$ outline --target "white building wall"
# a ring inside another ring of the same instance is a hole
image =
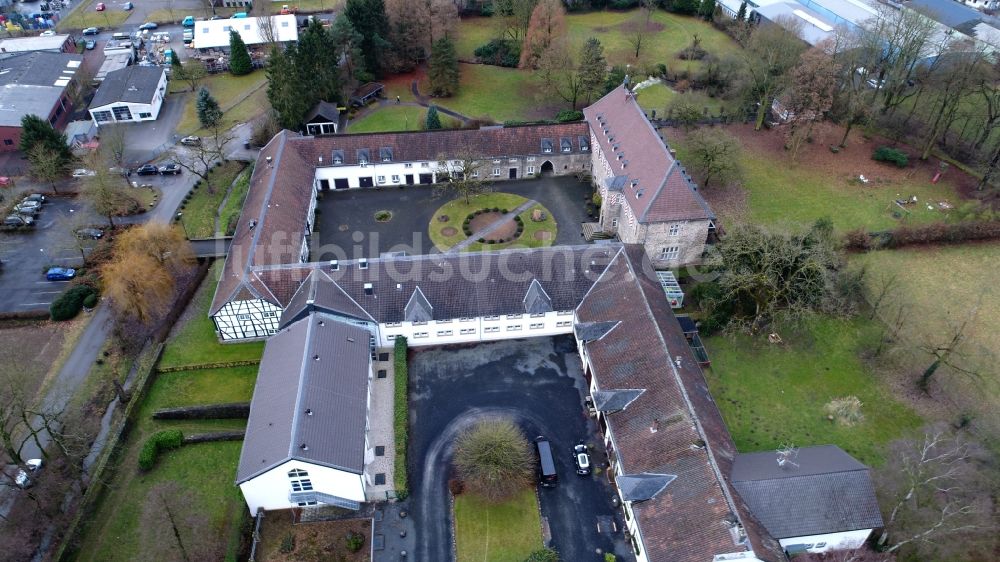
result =
[[[246,341],[265,338],[277,331],[282,309],[271,303],[260,299],[232,301],[225,304],[213,317],[219,339],[223,341]]]
[[[117,102],[99,107],[90,108],[90,114],[95,123],[98,127],[114,123],[121,123],[151,121],[156,120],[160,111],[166,91],[167,83],[166,73],[162,72],[156,90],[150,103]],[[113,109],[116,107],[128,107],[132,117],[132,120],[116,120]],[[94,116],[94,112],[106,111],[111,112],[112,117],[112,121],[98,121]],[[149,113],[149,117],[139,117],[144,113]]]
[[[804,545],[809,546],[808,551],[814,553],[819,553],[836,550],[847,550],[861,547],[871,534],[872,528],[852,531],[779,539],[780,545],[784,548],[794,545]]]
[[[462,343],[488,341],[568,334],[573,333],[573,311],[557,311],[536,315],[526,314],[468,318],[414,323],[410,322],[379,324],[379,346],[384,347],[391,346],[397,336],[406,336],[409,345],[418,347]]]
[[[332,495],[360,502],[365,502],[363,475],[296,460],[291,460],[239,485],[252,515],[256,514],[258,509],[273,510],[298,507],[288,499],[292,490],[288,472],[293,469],[306,470],[313,486],[313,491]]]

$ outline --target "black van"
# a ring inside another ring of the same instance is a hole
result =
[[[550,442],[543,436],[538,436],[535,440],[535,442],[539,458],[539,483],[544,487],[555,487],[558,481],[558,477],[556,471],[552,454]]]

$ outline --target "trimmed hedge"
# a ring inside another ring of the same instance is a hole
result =
[[[166,419],[173,420],[208,419],[248,419],[250,411],[250,402],[242,403],[215,404],[172,408],[168,408],[155,411],[152,416],[153,419],[162,420]]]
[[[899,248],[912,245],[948,243],[958,243],[971,241],[1000,240],[1000,221],[970,221],[958,223],[933,223],[915,226],[902,226],[892,230],[871,233],[861,229],[848,232],[844,239],[845,249],[863,251],[887,248]]]
[[[184,440],[182,431],[178,429],[162,430],[157,432],[147,439],[140,452],[138,461],[139,467],[142,471],[146,471],[150,470],[155,466],[158,456],[163,452],[179,448],[183,444]]]
[[[210,442],[235,441],[242,441],[245,437],[245,430],[238,430],[234,431],[223,431],[206,433],[187,436],[183,437],[183,444],[190,444]]]
[[[409,414],[408,401],[408,342],[404,336],[397,336],[394,345],[394,439],[395,452],[394,467],[394,483],[398,497],[405,498],[408,494],[407,455]]]
[[[87,285],[75,285],[68,288],[53,301],[50,306],[50,315],[52,320],[57,321],[63,321],[72,319],[79,313],[83,306],[85,300],[96,292],[94,288]]]
[[[885,146],[883,146],[878,148],[873,152],[872,159],[877,161],[889,163],[893,164],[900,168],[904,168],[908,166],[908,157],[906,153],[901,150]]]
[[[236,360],[238,361],[219,362],[190,365],[184,365],[164,367],[157,367],[157,373],[165,373],[195,370],[201,370],[253,366],[259,365],[260,360]]]

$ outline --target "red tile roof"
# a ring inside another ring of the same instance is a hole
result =
[[[577,309],[578,322],[621,322],[601,338],[585,344],[599,390],[640,389],[646,390],[623,410],[606,415],[622,474],[656,473],[678,476],[660,494],[647,501],[632,504],[649,560],[704,562],[715,555],[746,550],[745,545],[735,543],[729,527],[738,520],[744,527],[752,549],[761,560],[785,560],[777,543],[769,537],[732,488],[727,478],[736,452],[732,439],[710,394],[705,380],[641,247],[629,245],[620,251]]]
[[[635,99],[635,95],[624,87],[620,86],[584,110],[585,117],[615,175],[628,177],[624,189],[625,200],[640,223],[650,223],[677,220],[714,219],[714,214],[678,162],[670,153],[663,140],[652,126]]]

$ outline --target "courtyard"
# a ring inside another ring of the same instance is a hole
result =
[[[437,252],[427,228],[435,218],[438,208],[456,198],[451,194],[435,194],[434,187],[417,185],[399,189],[357,189],[322,192],[322,197],[317,204],[317,224],[318,236],[314,235],[312,241],[311,260],[375,258],[386,252],[404,251],[413,255]],[[559,229],[554,242],[557,246],[583,243],[582,224],[592,219],[588,217],[586,203],[592,192],[589,182],[581,182],[573,177],[546,177],[537,179],[499,182],[492,185],[493,191],[517,195],[536,201],[550,212]],[[391,212],[391,219],[381,223],[375,216],[378,211]]]
[[[410,371],[410,506],[416,528],[416,560],[450,560],[454,525],[441,523],[452,520],[448,487],[454,440],[459,432],[484,417],[506,417],[514,420],[530,440],[542,434],[551,441],[559,483],[555,488],[539,488],[542,540],[558,551],[562,560],[589,560],[599,558],[598,552],[615,552],[621,561],[633,558],[621,535],[612,531],[612,521],[620,530],[623,523],[611,502],[614,493],[603,470],[585,477],[575,475],[570,447],[582,440],[595,446],[593,462],[596,467],[606,467],[606,457],[594,422],[587,416],[583,401],[585,383],[571,336],[493,342],[473,346],[428,348],[411,352]],[[496,543],[503,543],[503,537],[495,537]]]

